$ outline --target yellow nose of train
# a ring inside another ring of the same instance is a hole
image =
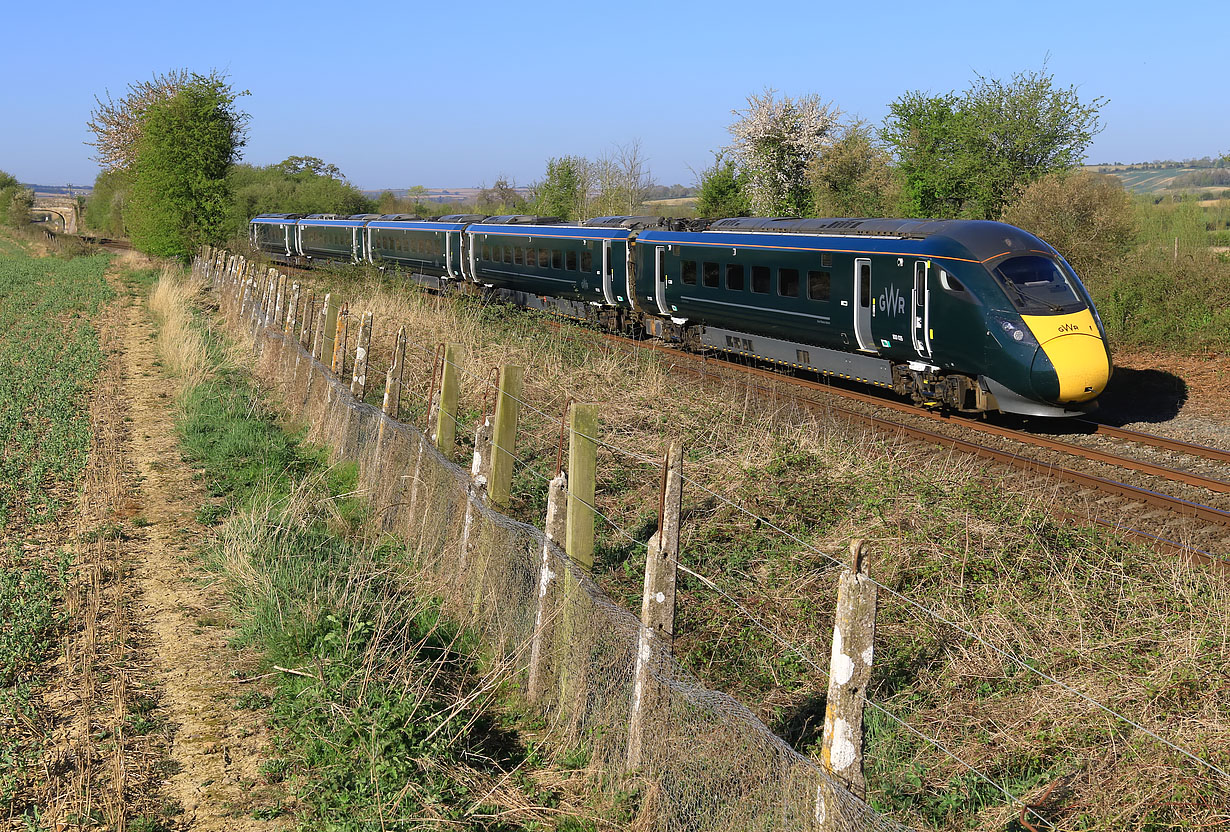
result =
[[[1044,400],[1058,404],[1082,403],[1092,400],[1104,390],[1109,379],[1111,370],[1108,352],[1090,310],[1085,309],[1078,312],[1054,316],[1024,316],[1023,320],[1035,336],[1040,346],[1034,357],[1031,373],[1031,381],[1036,393]]]

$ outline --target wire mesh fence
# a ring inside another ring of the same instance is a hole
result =
[[[291,420],[307,426],[309,440],[331,447],[339,461],[357,462],[360,486],[381,529],[397,536],[425,582],[415,590],[439,598],[449,616],[479,635],[498,660],[516,665],[523,691],[528,691],[531,648],[537,637],[533,707],[569,741],[586,747],[592,763],[612,785],[635,779],[642,785],[642,817],[656,830],[905,830],[903,825],[882,816],[774,734],[752,712],[731,697],[705,688],[668,653],[650,641],[640,657],[654,683],[648,690],[634,684],[641,621],[613,601],[539,529],[494,511],[468,472],[439,452],[427,434],[352,396],[350,374],[340,378],[310,352],[312,340],[287,331],[285,310],[278,310],[277,276],[255,275],[240,257],[209,250],[193,264],[197,274],[217,291],[221,311],[235,335],[251,340],[257,375],[276,392]],[[639,696],[645,724],[630,762],[630,715]],[[544,569],[553,580],[540,581]]]

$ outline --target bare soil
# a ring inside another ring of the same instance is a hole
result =
[[[260,766],[269,757],[270,735],[260,712],[237,707],[237,700],[256,686],[240,680],[257,675],[254,655],[231,647],[223,588],[198,566],[195,553],[206,535],[193,513],[206,500],[190,469],[180,461],[173,417],[174,383],[157,366],[154,342],[155,330],[143,303],[117,285],[121,296],[107,308],[98,324],[106,362],[97,385],[91,410],[94,444],[80,507],[76,549],[78,578],[69,594],[69,612],[76,626],[44,703],[59,716],[55,742],[45,756],[47,777],[44,823],[48,829],[79,829],[101,822],[120,831],[137,818],[148,818],[176,830],[259,830],[287,828],[292,804],[282,783],[267,783]]]
[[[1185,354],[1119,351],[1115,353],[1115,371],[1108,388],[1099,399],[1098,419],[1113,424],[1223,448],[1230,447],[1230,376],[1225,371],[1226,356],[1211,354]]]

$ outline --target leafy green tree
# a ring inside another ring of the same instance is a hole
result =
[[[491,214],[520,213],[527,209],[526,199],[506,177],[500,176],[491,187],[481,189],[476,198],[476,205],[481,211]]]
[[[30,209],[33,204],[33,193],[22,185],[14,176],[0,170],[0,224],[18,227],[28,224],[30,220]]]
[[[1080,171],[1069,173],[1052,173],[1026,186],[1005,208],[1001,219],[1035,234],[1056,248],[1082,276],[1095,281],[1115,268],[1132,249],[1138,236],[1138,228],[1131,198],[1117,177]]]
[[[370,212],[397,213],[397,210],[385,210],[344,179],[337,167],[312,157],[291,157],[283,162],[263,167],[240,164],[233,165],[228,175],[229,188],[233,196],[228,212],[228,229],[230,233],[241,233],[250,218],[262,213],[278,212],[295,213],[333,213],[345,215]]]
[[[546,174],[543,180],[535,186],[535,209],[545,215],[556,216],[569,220],[584,219],[592,178],[592,167],[587,159],[577,156],[564,156],[548,160]]]
[[[905,93],[892,103],[881,134],[896,156],[903,181],[905,210],[912,216],[996,219],[1018,190],[1052,172],[1070,170],[1079,165],[1093,137],[1101,130],[1099,113],[1107,101],[1101,97],[1082,103],[1074,86],[1061,89],[1046,70],[1016,73],[1009,82],[981,76],[962,94],[929,95],[917,91]]]
[[[696,211],[699,216],[713,218],[748,216],[751,210],[744,189],[744,178],[737,169],[734,162],[717,154],[712,165],[701,173],[698,185]]]
[[[104,235],[112,237],[122,237],[126,232],[124,221],[125,207],[134,174],[125,168],[101,171],[96,179],[92,193],[86,202],[83,219],[86,226]]]
[[[147,253],[161,256],[188,257],[201,243],[220,242],[228,233],[228,214],[232,194],[227,176],[244,143],[244,126],[247,116],[235,107],[239,95],[220,77],[194,75],[189,83],[165,101],[152,103],[144,114],[133,167],[135,176],[129,199],[126,220],[133,245]]]
[[[897,213],[901,189],[891,162],[891,155],[878,141],[875,131],[863,121],[857,120],[842,128],[836,140],[810,165],[809,174],[813,190],[813,207],[816,215],[834,217],[887,217]]]
[[[746,110],[731,111],[738,118],[728,127],[734,141],[727,150],[743,176],[742,188],[754,213],[763,216],[805,216],[811,212],[811,192],[807,179],[807,168],[829,145],[841,111],[812,94],[795,99],[788,96],[778,97],[774,89],[766,89],[761,95],[748,95]]]

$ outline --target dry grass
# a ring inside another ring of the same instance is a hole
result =
[[[191,274],[174,265],[164,265],[160,275],[150,294],[149,306],[159,325],[157,347],[168,369],[178,380],[181,389],[190,389],[202,383],[211,374],[211,366],[204,338],[193,325],[191,311],[193,301],[204,288]]]
[[[731,598],[826,667],[836,570],[822,552],[840,553],[853,535],[872,539],[877,580],[975,635],[973,639],[883,592],[872,698],[1020,797],[1032,801],[1058,781],[1040,811],[1066,829],[1213,828],[1226,822],[1227,785],[1152,739],[1002,657],[992,644],[1213,762],[1230,768],[1230,586],[1210,572],[1169,560],[1090,527],[1052,518],[1052,512],[1083,510],[1050,487],[957,455],[884,439],[718,377],[703,385],[672,374],[661,358],[610,351],[582,331],[549,329],[534,315],[432,296],[391,280],[312,277],[319,298],[328,287],[375,318],[370,381],[383,378],[394,333],[404,324],[409,338],[402,417],[422,425],[436,343],[450,341],[465,348],[458,439],[472,438],[476,418],[487,404],[492,368],[508,362],[529,367],[524,408],[518,440],[513,514],[541,524],[546,481],[555,466],[558,418],[569,398],[600,405],[603,447],[600,451],[599,507],[621,531],[599,524],[597,579],[612,596],[633,609],[639,602],[643,547],[656,522],[657,458],[669,440],[683,441],[687,454],[682,562],[713,579],[730,597],[682,580],[676,654],[711,686],[732,692],[801,749],[814,748],[823,716],[824,677],[753,625],[731,604]],[[873,802],[908,822],[934,827],[999,829],[1020,811],[961,765],[880,715],[869,716],[868,753]],[[808,542],[803,546],[772,529],[775,525]],[[378,404],[381,390],[372,382],[367,399]]]

